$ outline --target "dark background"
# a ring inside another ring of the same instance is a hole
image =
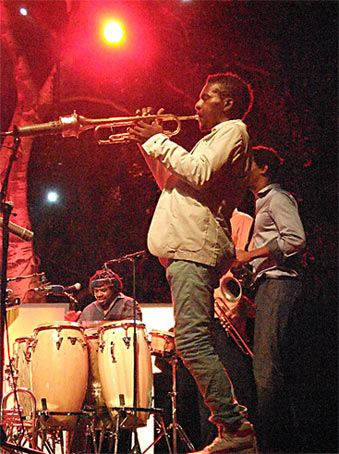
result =
[[[102,118],[133,114],[137,108],[149,105],[180,115],[194,113],[194,104],[208,74],[233,70],[251,84],[255,95],[254,105],[246,121],[254,144],[262,144],[276,148],[285,159],[282,183],[297,197],[307,236],[307,247],[303,258],[305,303],[301,311],[302,333],[295,333],[300,338],[299,379],[301,407],[305,414],[305,431],[309,436],[308,452],[337,452],[337,104],[337,2],[333,1],[185,1],[128,1],[74,2],[75,15],[71,21],[66,12],[66,3],[61,1],[27,2],[35,19],[29,23],[13,12],[16,34],[31,64],[32,73],[37,85],[42,85],[54,62],[59,62],[54,87],[54,101],[50,111],[44,113],[43,121],[49,121],[76,111],[88,118]],[[30,220],[35,233],[34,248],[41,261],[41,269],[52,283],[66,285],[79,281],[86,287],[90,275],[105,262],[146,248],[147,230],[155,207],[159,192],[135,144],[97,146],[91,130],[75,138],[64,139],[59,136],[39,137],[34,140],[28,172],[28,199]],[[136,297],[142,303],[171,301],[163,270],[155,257],[148,256],[136,262]],[[114,12],[127,23],[129,40],[124,48],[106,48],[96,35],[100,16]],[[12,68],[6,49],[2,46],[2,98],[1,109],[2,131],[7,129],[13,111],[15,96]],[[188,149],[201,137],[196,122],[186,122],[175,140]],[[126,294],[133,294],[131,263],[125,262],[112,267],[123,278]],[[48,188],[54,188],[61,193],[60,204],[53,205],[45,203],[45,195]],[[241,208],[253,215],[253,198],[249,193]],[[79,294],[80,307],[89,301],[85,290]],[[17,2],[7,2],[14,8]]]

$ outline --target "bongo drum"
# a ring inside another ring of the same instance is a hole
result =
[[[159,356],[165,357],[169,357],[175,353],[175,342],[174,333],[166,331],[163,331],[152,329],[149,334],[151,339],[151,348],[152,354]]]

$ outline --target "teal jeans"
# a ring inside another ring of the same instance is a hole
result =
[[[176,260],[171,263],[167,269],[167,277],[171,290],[174,310],[176,347],[179,355],[197,383],[205,402],[211,413],[210,421],[218,425],[239,424],[244,417],[235,398],[232,384],[220,360],[213,347],[210,328],[214,313],[214,290],[219,284],[218,274],[214,268],[194,262]]]

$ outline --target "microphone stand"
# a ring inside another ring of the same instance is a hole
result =
[[[134,366],[133,371],[134,371],[133,378],[133,410],[134,414],[133,435],[133,439],[134,445],[131,450],[131,454],[141,454],[139,442],[137,434],[137,372],[138,374],[137,365],[137,341],[136,318],[136,265],[135,267],[136,258],[131,258],[131,257],[127,259],[132,263],[132,281],[133,289],[132,293],[133,301],[133,345],[134,349],[133,352]]]
[[[0,319],[0,402],[2,402],[3,392],[3,378],[4,356],[4,339],[6,315],[6,302],[7,280],[7,265],[8,257],[9,235],[9,220],[13,206],[11,202],[6,201],[8,186],[9,176],[14,162],[17,158],[17,152],[21,142],[19,135],[15,133],[13,143],[12,152],[10,156],[8,165],[1,190],[1,210],[3,214],[2,235],[2,258],[1,281]],[[13,131],[17,131],[16,126]]]
[[[134,419],[133,428],[133,439],[134,445],[131,450],[129,454],[141,454],[140,446],[137,434],[137,397],[138,399],[137,390],[137,372],[138,374],[137,365],[137,340],[136,317],[136,311],[137,307],[136,298],[136,259],[146,254],[146,250],[142,250],[135,253],[129,254],[117,259],[110,260],[103,265],[106,267],[108,263],[119,263],[123,261],[130,261],[132,264],[132,287],[133,309],[133,359],[134,363],[133,372],[133,415]]]
[[[10,156],[3,183],[0,196],[1,200],[1,204],[0,208],[3,214],[2,231],[2,256],[1,279],[0,317],[0,404],[3,400],[3,395],[4,349],[5,323],[7,328],[6,315],[6,304],[7,282],[8,255],[9,237],[9,219],[14,205],[6,200],[10,173],[14,162],[17,158],[17,152],[21,142],[20,135],[16,126],[13,127],[13,141],[12,152]],[[42,452],[33,449],[21,447],[18,445],[10,443],[6,441],[6,436],[1,425],[0,430],[0,447],[4,447],[4,451],[14,452],[19,451],[31,454],[31,453],[38,454]]]

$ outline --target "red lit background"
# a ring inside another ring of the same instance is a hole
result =
[[[208,74],[232,70],[251,83],[255,93],[255,102],[247,121],[253,141],[277,148],[285,160],[284,186],[296,194],[309,243],[304,257],[305,279],[305,344],[307,348],[303,365],[307,377],[304,394],[324,396],[324,402],[303,403],[311,415],[310,433],[320,423],[321,441],[312,434],[307,452],[333,452],[336,448],[335,435],[327,422],[336,418],[333,391],[336,386],[336,367],[337,246],[337,2],[281,1],[187,1],[175,0],[153,1],[26,1],[28,16],[18,14],[20,1],[4,1],[9,13],[9,25],[21,54],[28,60],[35,89],[41,88],[55,66],[50,101],[38,112],[42,123],[76,111],[88,118],[101,118],[134,114],[136,109],[148,105],[165,108],[167,112],[181,115],[193,113],[194,103]],[[147,229],[159,194],[154,182],[134,144],[97,146],[91,130],[76,139],[56,136],[34,138],[28,166],[28,213],[34,235],[34,252],[41,262],[40,268],[52,283],[66,285],[79,281],[86,287],[90,275],[107,260],[146,248]],[[163,270],[154,257],[148,257],[137,263],[136,278],[136,297],[142,303],[171,300]],[[16,100],[15,67],[5,42],[2,46],[1,101],[1,131],[9,128]],[[120,45],[108,45],[102,38],[102,24],[109,19],[118,20],[124,27],[125,37]],[[200,136],[196,123],[185,123],[176,140],[188,149]],[[115,270],[124,278],[126,293],[132,294],[130,265],[121,264]],[[44,200],[49,187],[60,193],[59,203],[49,204]],[[253,200],[249,194],[241,209],[253,213]],[[324,419],[320,409],[325,404],[329,415]]]

